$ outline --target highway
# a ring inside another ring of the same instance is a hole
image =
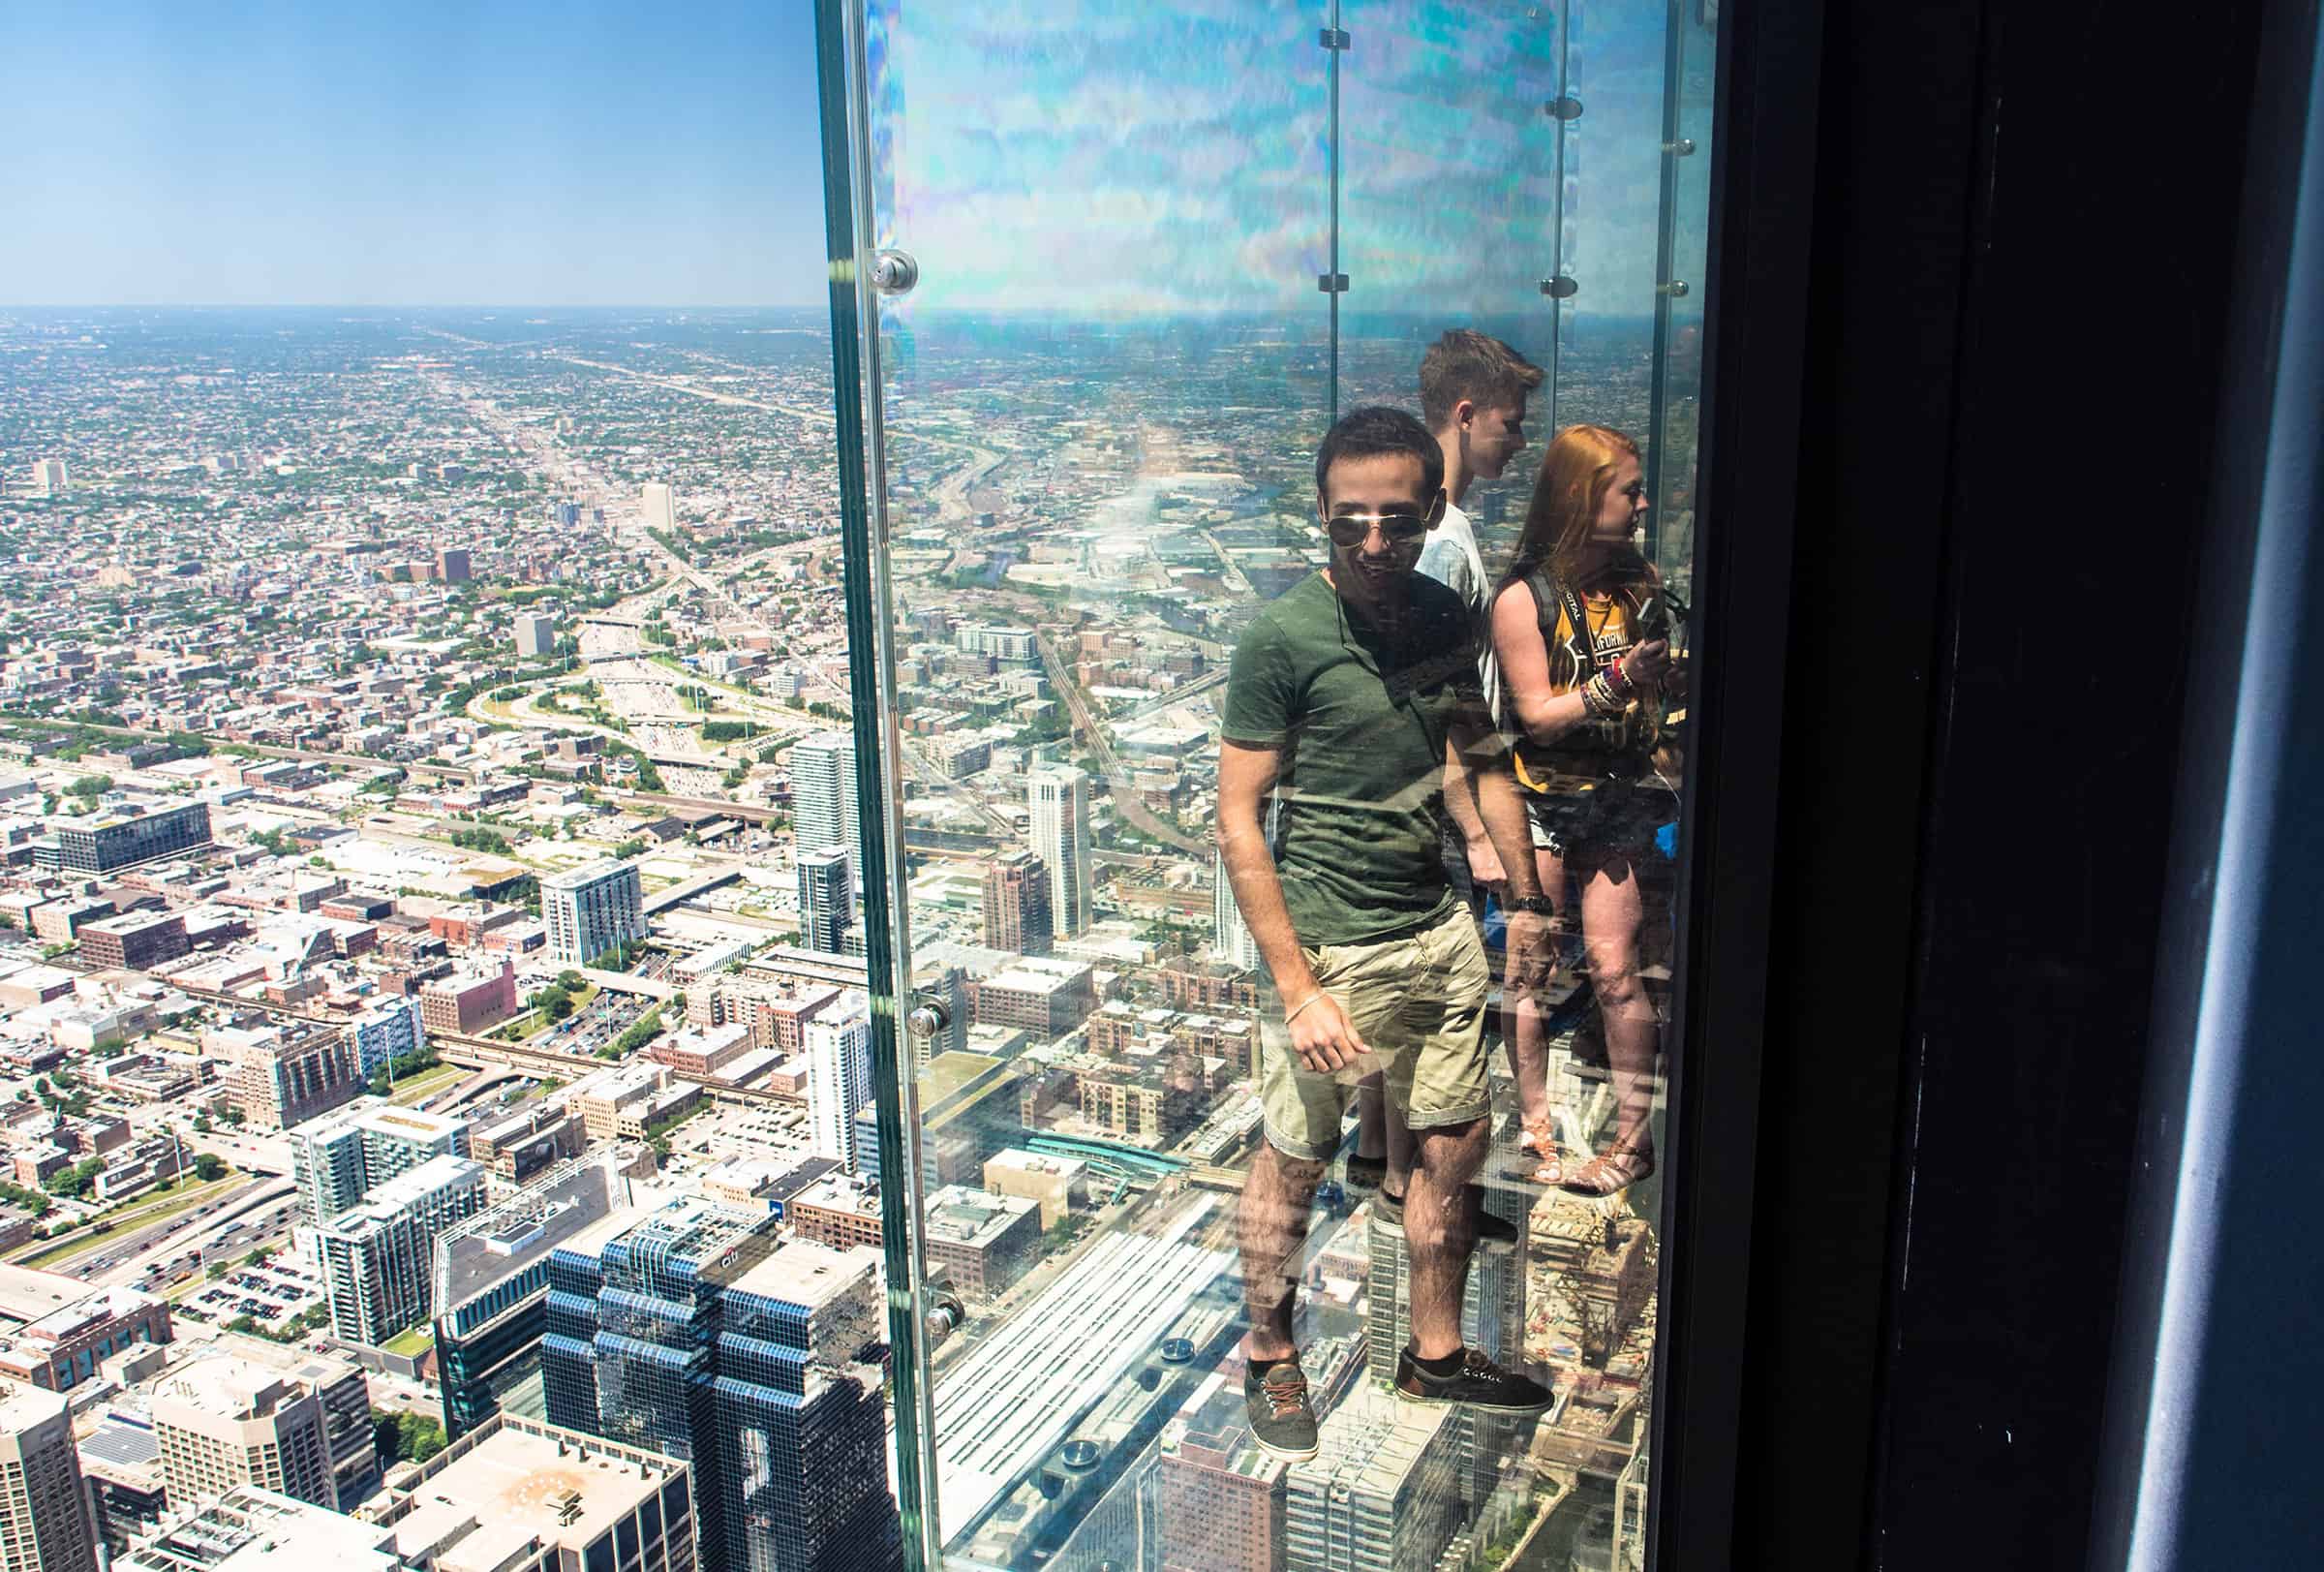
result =
[[[1083,690],[1046,634],[1036,633],[1036,642],[1048,675],[1072,713],[1074,728],[1087,739],[1111,786],[1114,803],[1121,817],[1149,837],[1175,847],[1192,856],[1208,857],[1210,845],[1188,835],[1158,817],[1140,800],[1102,723],[1093,715]]]

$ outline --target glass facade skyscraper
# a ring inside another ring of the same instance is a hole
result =
[[[648,1210],[625,1209],[553,1251],[542,1364],[549,1422],[677,1457],[692,1465],[697,1488],[701,1563],[706,1572],[865,1572],[902,1565],[900,1520],[887,1484],[881,1361],[885,1358],[875,1253],[780,1239],[774,1218],[688,1197]]]

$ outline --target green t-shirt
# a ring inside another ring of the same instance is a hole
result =
[[[1422,574],[1411,576],[1407,615],[1393,639],[1355,619],[1320,571],[1267,605],[1241,634],[1231,663],[1221,733],[1230,742],[1277,749],[1281,757],[1270,843],[1294,930],[1302,945],[1360,942],[1444,919],[1453,905],[1440,851],[1447,817],[1442,794],[1446,735],[1457,715],[1483,716],[1472,618],[1460,597]]]

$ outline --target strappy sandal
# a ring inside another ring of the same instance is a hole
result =
[[[1539,1120],[1523,1119],[1519,1146],[1521,1151],[1533,1154],[1539,1159],[1530,1176],[1532,1183],[1555,1187],[1563,1182],[1562,1151],[1556,1138],[1552,1118],[1545,1117]]]
[[[1618,1143],[1594,1156],[1564,1180],[1562,1187],[1571,1192],[1602,1197],[1612,1195],[1649,1177],[1658,1167],[1655,1152],[1650,1140],[1632,1144]]]

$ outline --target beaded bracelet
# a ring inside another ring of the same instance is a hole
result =
[[[1620,714],[1626,707],[1626,701],[1615,694],[1606,679],[1601,674],[1590,679],[1581,690],[1586,710],[1593,716],[1605,719]]]
[[[1617,694],[1627,697],[1635,692],[1636,683],[1628,671],[1624,661],[1617,659],[1605,667],[1601,674],[1606,678],[1609,688]]]

